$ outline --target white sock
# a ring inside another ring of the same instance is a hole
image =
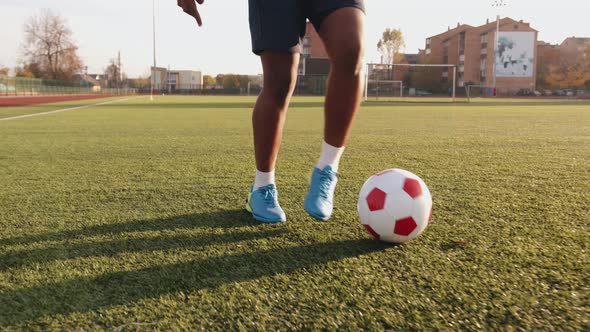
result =
[[[316,167],[322,170],[327,166],[331,166],[334,172],[338,172],[338,168],[340,159],[344,151],[345,147],[339,147],[341,148],[335,147],[330,145],[324,141],[322,147],[322,151],[318,162]]]
[[[255,183],[254,181],[253,191],[255,191],[260,188],[266,186],[270,184],[275,184],[275,171],[273,170],[269,172],[261,172],[257,170],[256,169]]]

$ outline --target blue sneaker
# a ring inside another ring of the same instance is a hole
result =
[[[278,193],[274,184],[271,184],[260,188],[255,191],[250,190],[246,206],[246,210],[252,214],[255,220],[265,223],[278,223],[286,221],[286,216],[278,202]]]
[[[327,166],[322,170],[316,167],[313,172],[307,196],[305,200],[304,207],[308,214],[314,218],[321,221],[326,221],[331,217],[333,209],[333,198],[338,178],[338,174],[332,170],[332,166]]]

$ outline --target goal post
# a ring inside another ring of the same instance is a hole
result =
[[[370,80],[366,79],[365,82],[364,96],[366,101],[370,97],[375,97],[378,101],[379,97],[403,97],[403,90],[404,88],[403,81],[399,80]]]
[[[430,71],[424,76],[429,76],[429,80],[434,82],[438,87],[439,93],[443,85],[449,87],[449,94],[452,101],[456,102],[457,74],[457,65],[451,64],[383,64],[367,63],[365,73],[364,96],[365,101],[368,101],[370,97],[375,96],[379,97],[382,90],[386,90],[391,95],[392,86],[399,86],[399,92],[394,95],[401,97],[411,95],[431,95],[433,94],[412,86],[418,84],[414,82],[407,83],[406,80],[410,81],[411,76],[415,74],[419,76],[420,72],[416,72],[419,70]],[[449,85],[449,71],[452,67],[452,74],[451,85]],[[440,83],[443,79],[447,80],[447,83]]]

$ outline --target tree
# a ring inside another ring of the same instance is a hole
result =
[[[32,62],[34,63],[23,64],[22,66],[18,67],[15,68],[15,76],[20,77],[31,78],[35,78],[42,77],[43,73],[38,63]]]
[[[8,67],[3,67],[5,66],[0,65],[0,77],[4,76],[8,76],[8,74],[10,70]]]
[[[550,87],[569,88],[580,87],[586,85],[586,82],[590,80],[590,72],[584,64],[580,63],[573,65],[568,65],[564,63],[557,66],[550,65],[548,69],[549,73],[546,78],[546,81]]]
[[[150,79],[145,77],[139,76],[141,77],[139,77],[135,79],[130,79],[128,80],[130,89],[131,88],[142,89],[149,88],[150,86]]]
[[[25,42],[23,46],[24,64],[37,64],[40,71],[41,78],[54,79],[70,79],[83,68],[82,62],[77,53],[78,48],[73,39],[72,32],[63,17],[48,10],[43,10],[40,15],[30,17],[24,26],[25,34]]]
[[[379,41],[377,45],[378,51],[382,54],[384,63],[391,64],[398,63],[401,58],[400,50],[405,47],[405,43],[404,39],[403,34],[400,29],[393,29],[387,28],[383,33],[382,37]]]
[[[216,81],[215,80],[212,76],[208,75],[204,75],[203,78],[203,83],[204,87],[211,87],[216,85]]]
[[[222,74],[218,74],[215,78],[216,85],[221,86],[223,85],[224,76],[226,75]]]
[[[119,64],[117,59],[112,58],[104,72],[105,75],[107,80],[108,87],[112,88],[116,88],[121,87],[121,82],[124,75],[125,74],[121,74],[120,69],[120,64]]]

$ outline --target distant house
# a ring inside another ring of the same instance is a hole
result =
[[[203,88],[203,76],[201,71],[187,70],[168,70],[167,68],[159,67],[151,67],[151,75],[150,80],[155,90],[166,91],[170,93],[179,92],[183,90],[197,90]]]

